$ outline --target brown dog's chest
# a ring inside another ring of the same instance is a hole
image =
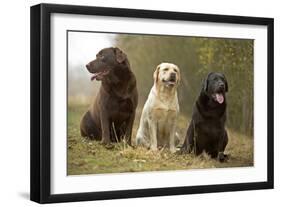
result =
[[[115,99],[109,100],[108,107],[107,107],[110,112],[110,114],[109,115],[111,120],[117,122],[122,122],[125,120],[127,120],[134,111],[132,100],[128,98],[129,99],[119,99],[113,100]]]

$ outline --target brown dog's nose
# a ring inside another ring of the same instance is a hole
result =
[[[90,64],[88,64],[90,63],[86,64],[86,67],[89,71],[90,67]]]

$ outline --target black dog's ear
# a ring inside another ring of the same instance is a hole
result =
[[[204,92],[207,92],[208,88],[208,82],[209,76],[214,72],[210,72],[205,79],[204,79],[202,84],[203,84],[202,90],[203,88]]]
[[[118,63],[121,63],[125,61],[127,57],[125,53],[122,52],[119,48],[115,48],[114,52],[115,50],[116,60]]]
[[[225,85],[225,92],[228,92],[228,83],[226,78],[224,74],[222,74],[224,79]]]

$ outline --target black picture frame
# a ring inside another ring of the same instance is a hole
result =
[[[203,193],[234,191],[265,189],[272,189],[274,186],[274,154],[273,139],[274,107],[273,103],[274,87],[273,55],[274,33],[274,20],[270,18],[203,14],[160,11],[111,8],[81,6],[46,4],[40,4],[31,7],[31,34],[30,39],[31,54],[30,58],[31,66],[31,148],[30,156],[31,158],[30,181],[30,199],[35,202],[44,203],[80,201],[111,199],[157,196]],[[255,182],[231,184],[206,185],[200,186],[176,187],[114,191],[98,192],[91,192],[68,194],[51,194],[50,173],[51,168],[50,157],[50,153],[51,145],[50,141],[51,109],[51,99],[50,82],[51,77],[50,62],[50,15],[53,13],[59,13],[123,17],[143,18],[186,21],[216,23],[225,23],[255,25],[260,25],[267,26],[267,41],[268,45],[267,50],[267,73],[268,77],[267,88],[267,102],[268,106],[267,111],[268,115],[267,124],[268,129],[267,134],[267,181],[263,182]]]

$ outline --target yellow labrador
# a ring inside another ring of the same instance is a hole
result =
[[[175,136],[176,120],[179,113],[179,107],[177,93],[177,87],[180,81],[180,71],[178,67],[174,64],[170,63],[162,63],[158,65],[153,75],[154,80],[154,84],[151,90],[142,112],[139,129],[138,128],[136,139],[137,145],[141,145],[151,149],[152,150],[157,150],[158,147],[169,147],[171,152],[176,152],[175,143]]]

